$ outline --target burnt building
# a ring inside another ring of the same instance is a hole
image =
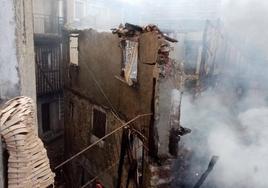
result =
[[[66,159],[78,153],[66,166],[67,173],[72,186],[93,186],[95,179],[106,187],[119,187],[127,184],[148,187],[168,186],[172,180],[171,169],[173,160],[176,155],[180,131],[180,103],[182,84],[181,76],[182,66],[169,57],[170,43],[176,41],[163,34],[156,26],[152,25],[142,28],[129,24],[113,31],[114,34],[106,32],[98,32],[92,29],[70,31],[68,43],[78,37],[77,44],[78,63],[74,64],[70,61],[65,66],[65,81],[65,155]],[[68,49],[70,53],[74,49],[72,45]]]

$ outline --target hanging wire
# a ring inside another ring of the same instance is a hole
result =
[[[89,149],[96,145],[108,137],[112,135],[118,131],[125,127],[128,127],[129,124],[142,117],[149,116],[150,116],[153,114],[151,113],[147,114],[142,114],[137,116],[131,120],[119,127],[114,130],[103,137],[101,138],[97,141],[91,144],[87,147],[82,150],[68,159],[63,162],[54,168],[54,170],[56,170],[72,160],[79,156],[83,153],[87,151]]]
[[[84,188],[92,183],[100,177],[101,175],[110,170],[114,167],[119,163],[119,160],[115,162],[110,166],[104,170],[100,171],[102,172],[96,176],[83,185],[81,188]],[[135,148],[135,152],[136,151],[142,147],[144,147],[144,146],[142,143],[139,147]]]
[[[109,99],[107,95],[106,94],[98,81],[95,76],[93,72],[86,63],[84,64],[87,70],[90,74],[93,80],[103,95],[109,104],[115,114],[118,119],[120,119],[119,116],[119,115],[116,110],[112,103]]]

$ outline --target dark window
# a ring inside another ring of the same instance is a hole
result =
[[[121,76],[124,77],[125,77],[125,73],[124,72],[125,68],[126,54],[126,40],[123,40],[121,41],[122,55],[121,70]]]
[[[105,136],[106,122],[106,116],[105,112],[99,110],[94,108],[93,111],[93,126],[92,133],[99,138],[101,138]]]
[[[42,107],[41,111],[42,109],[42,129],[44,133],[50,130],[50,114],[49,107],[50,107],[49,103],[43,103],[41,109]]]

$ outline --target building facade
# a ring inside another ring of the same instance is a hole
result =
[[[47,1],[41,0],[33,1],[34,44],[35,50],[36,83],[37,95],[38,123],[39,125],[39,135],[43,137],[45,140],[49,140],[56,136],[58,136],[63,129],[63,111],[61,107],[63,102],[62,97],[63,97],[62,88],[62,34],[63,24],[63,1],[59,0],[55,1],[53,0]]]
[[[67,159],[92,144],[99,142],[69,163],[66,167],[72,187],[87,185],[93,187],[96,180],[106,187],[118,187],[126,185],[149,187],[156,187],[170,184],[172,179],[170,174],[173,157],[177,154],[176,148],[179,135],[176,131],[180,130],[179,119],[179,99],[180,93],[179,65],[169,58],[169,44],[163,39],[159,39],[157,27],[148,26],[147,30],[129,39],[123,39],[110,33],[104,32],[100,33],[92,29],[70,32],[70,37],[78,37],[78,64],[71,63],[66,66],[65,115],[65,155]],[[120,129],[123,123],[133,120],[125,129]],[[102,140],[107,135],[119,128],[117,132]]]

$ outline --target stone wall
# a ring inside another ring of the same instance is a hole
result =
[[[145,136],[145,145],[151,153],[150,158],[147,154],[148,160],[144,168],[144,187],[155,187],[168,186],[172,181],[171,169],[173,164],[171,155],[169,153],[170,132],[171,128],[179,129],[179,107],[180,93],[177,89],[180,84],[177,73],[178,64],[170,59],[168,63],[163,65],[158,63],[158,52],[160,43],[155,33],[149,32],[141,34],[139,40],[138,74],[137,79],[137,83],[130,87],[121,76],[122,50],[119,46],[120,42],[119,38],[111,33],[99,32],[90,29],[90,30],[79,31],[78,44],[78,48],[79,56],[78,65],[68,64],[67,78],[65,92],[65,128],[65,144],[66,158],[80,151],[94,141],[92,134],[92,110],[94,106],[100,107],[106,111],[107,117],[107,133],[113,130],[120,125],[113,113],[117,114],[122,120],[127,121],[135,117],[140,114],[152,113],[152,117],[149,117],[131,125]],[[86,166],[88,179],[97,175],[104,169],[112,165],[111,161],[115,162],[119,160],[119,151],[121,146],[120,139],[121,133],[119,132],[116,137],[112,136],[107,143],[105,138],[105,141],[91,149],[87,153],[73,161],[69,166],[69,172],[76,174],[85,174],[82,166]],[[100,179],[107,187],[115,187],[115,181],[117,178],[117,167],[101,176]],[[81,182],[78,178],[79,176],[75,175],[70,178],[72,182]],[[175,122],[170,122],[171,115],[177,116],[173,118]],[[175,97],[173,95],[175,90],[177,93]]]
[[[102,175],[99,178],[102,183],[107,187],[114,187],[115,182],[117,173],[116,173],[119,161],[121,139],[122,131],[118,131],[117,133],[109,137],[83,154],[82,156],[73,161],[71,169],[68,173],[71,179],[72,184],[78,183],[76,182],[81,182],[81,176],[82,170],[86,171],[88,175],[85,179],[88,180],[100,174]],[[92,133],[92,121],[93,107],[97,105],[88,100],[82,98],[70,92],[67,92],[66,95],[69,100],[66,105],[67,108],[72,109],[71,111],[67,111],[66,118],[65,145],[65,153],[70,156],[80,151],[85,148],[89,145],[97,140],[95,136]],[[106,128],[106,132],[108,133],[119,127],[122,124],[115,117],[109,109],[103,107],[106,113],[107,120]],[[112,166],[113,166],[109,171],[105,172],[105,170]]]
[[[94,106],[100,107],[106,111],[107,117],[107,134],[122,124],[115,118],[114,111],[122,120],[127,121],[141,114],[153,113],[154,97],[154,89],[155,85],[154,78],[154,64],[148,64],[148,60],[156,61],[158,46],[158,41],[155,34],[149,33],[142,35],[140,39],[140,46],[138,68],[138,80],[136,86],[129,86],[120,75],[121,75],[122,52],[119,46],[119,41],[118,37],[110,33],[100,33],[93,30],[84,30],[79,33],[79,59],[78,66],[68,65],[69,69],[68,75],[69,79],[66,84],[65,97],[65,118],[65,145],[66,157],[70,156],[81,150],[94,141],[94,137],[91,133],[92,129],[92,110]],[[93,177],[97,175],[102,171],[113,164],[114,162],[119,161],[119,157],[121,145],[121,130],[118,133],[106,139],[97,146],[95,146],[82,156],[69,165],[69,172],[82,173],[81,166],[86,165],[88,177]],[[144,134],[146,138],[145,146],[148,148],[149,141],[149,132],[153,116],[149,116],[131,125]],[[103,174],[100,178],[101,182],[107,187],[115,187],[117,178],[117,171],[118,165],[114,165],[116,166]],[[71,182],[79,182],[76,175],[71,177]],[[123,174],[122,182],[124,182],[127,175]],[[153,52],[151,46],[156,46]]]
[[[87,30],[80,33],[79,40],[79,58],[78,69],[69,66],[69,75],[71,76],[68,87],[86,96],[97,104],[117,111],[117,112],[123,119],[128,120],[133,118],[140,114],[151,113],[152,109],[154,86],[153,76],[154,70],[154,65],[146,64],[146,60],[143,55],[139,57],[138,70],[138,79],[136,87],[131,87],[120,78],[121,71],[122,53],[119,45],[119,41],[118,37],[109,33],[99,33],[93,30]],[[151,34],[141,36],[140,42],[149,46],[157,44],[157,40],[149,40],[155,35]],[[158,53],[157,52],[157,48],[153,54]],[[147,54],[152,54],[148,52]]]

